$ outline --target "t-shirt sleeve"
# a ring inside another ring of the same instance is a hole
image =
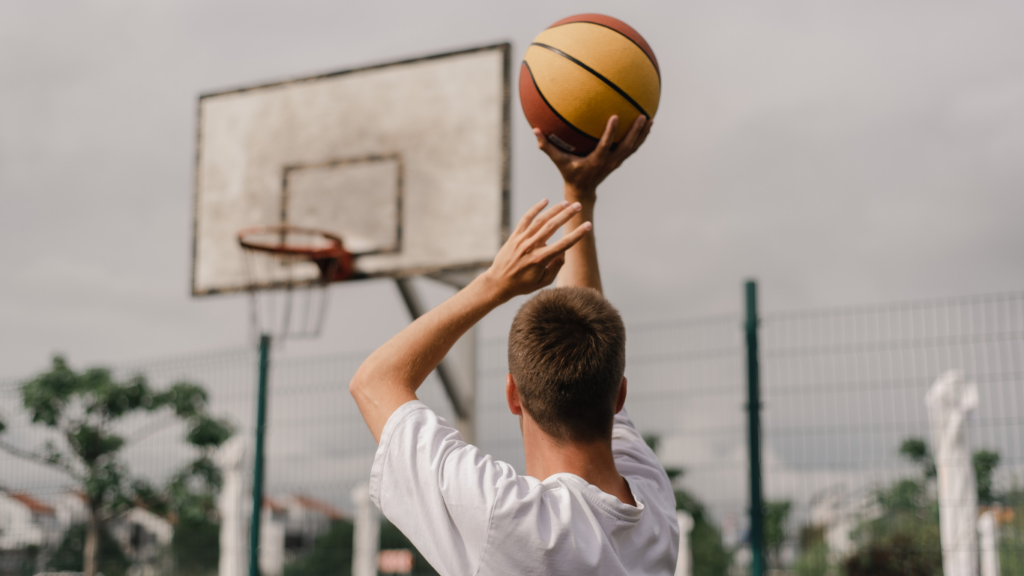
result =
[[[625,477],[639,477],[649,481],[655,485],[666,506],[675,507],[675,497],[671,483],[664,468],[653,451],[647,444],[630,419],[625,409],[616,414],[613,424],[612,439],[612,452],[619,473]]]
[[[385,516],[402,531],[440,574],[473,574],[477,569],[487,542],[491,511],[501,489],[516,477],[514,470],[506,463],[495,460],[464,440],[456,429],[419,401],[410,401],[394,412],[385,425],[371,471],[370,496]]]

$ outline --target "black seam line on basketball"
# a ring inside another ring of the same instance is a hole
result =
[[[619,30],[605,24],[587,20],[577,20],[550,27],[549,28],[559,27],[577,23],[588,23],[606,28],[622,36],[635,45],[640,49],[651,63],[655,70],[659,80],[659,85],[661,80],[660,74],[660,70],[652,55],[648,53],[646,49],[630,37]]]
[[[564,118],[548,101],[537,83],[528,63],[524,59],[523,64],[530,75],[531,80],[538,94],[552,113],[567,126],[585,138],[598,142],[600,139],[592,136],[583,131]]]
[[[547,49],[571,61],[589,72],[614,90],[625,99],[647,118],[650,119],[650,115],[631,97],[624,91],[611,81],[593,69],[577,59],[566,53],[556,48],[545,44],[535,42],[530,44]]]

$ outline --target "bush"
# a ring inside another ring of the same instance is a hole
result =
[[[843,563],[847,576],[930,576],[942,574],[941,552],[937,556],[932,548],[921,546],[919,539],[908,533],[896,532],[881,540],[875,541],[860,549]]]
[[[79,572],[83,570],[83,554],[86,532],[86,527],[82,524],[70,526],[62,541],[47,564],[49,569],[55,571],[68,571]],[[121,548],[105,529],[100,531],[100,556],[101,560],[99,570],[106,576],[125,576],[130,564]]]
[[[205,518],[182,517],[175,526],[171,546],[171,551],[173,556],[175,572],[179,574],[192,576],[213,575],[217,574],[219,559],[219,525]]]

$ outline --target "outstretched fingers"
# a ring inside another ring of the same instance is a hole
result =
[[[538,255],[546,266],[554,259],[560,257],[564,259],[564,253],[583,238],[583,237],[593,229],[592,223],[588,221],[578,226],[571,232],[565,235],[559,240],[538,251]]]
[[[545,244],[550,237],[570,219],[583,208],[579,202],[570,204],[566,201],[553,207],[536,219],[533,224],[527,232],[528,238],[526,242],[528,246],[536,246]]]
[[[523,215],[514,232],[516,234],[523,234],[528,230],[536,217],[544,208],[548,203],[548,199],[543,199],[532,207]]]

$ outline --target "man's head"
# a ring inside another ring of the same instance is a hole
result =
[[[509,338],[509,369],[524,409],[544,433],[559,441],[591,442],[609,439],[625,367],[625,329],[619,313],[598,291],[589,288],[569,287],[541,291],[521,308],[513,321]]]

